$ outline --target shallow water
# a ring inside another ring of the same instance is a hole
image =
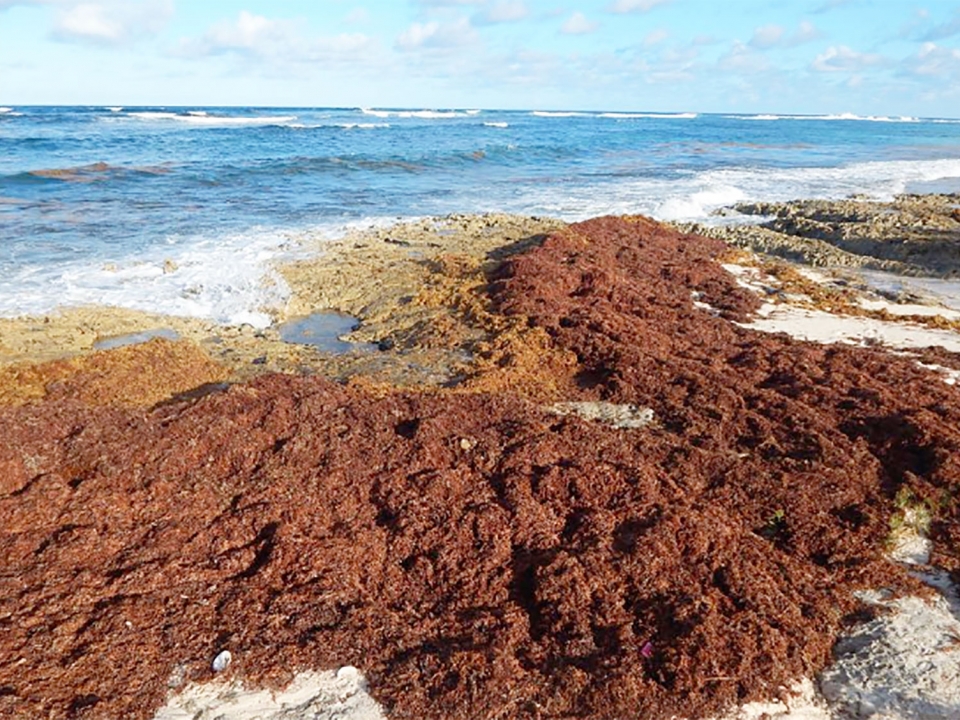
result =
[[[913,295],[930,302],[942,305],[953,310],[960,311],[960,279],[950,279],[915,277],[904,276],[878,271],[864,270],[856,270],[856,275],[860,277],[866,284],[880,292],[896,296],[905,295]]]
[[[95,342],[92,347],[96,350],[108,350],[126,346],[141,344],[156,338],[161,338],[173,341],[177,341],[180,337],[177,332],[169,328],[158,328],[135,333],[121,335],[104,338]]]
[[[285,342],[312,346],[325,353],[340,354],[357,351],[371,351],[376,349],[375,345],[367,343],[354,343],[343,341],[341,337],[357,329],[360,324],[356,318],[334,311],[328,311],[313,314],[284,323],[278,328],[281,339]]]

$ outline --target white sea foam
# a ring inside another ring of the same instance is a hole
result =
[[[183,238],[140,254],[123,258],[100,258],[51,267],[27,267],[0,280],[0,316],[41,315],[59,306],[67,307],[93,304],[128,308],[186,317],[204,318],[228,324],[247,324],[263,328],[271,323],[269,309],[281,307],[290,293],[283,279],[270,269],[270,263],[283,255],[289,236],[277,232],[252,230],[245,233],[214,238],[203,237]]]
[[[11,113],[13,112],[13,108],[7,107],[0,107],[0,114],[4,114]]]
[[[552,118],[588,117],[592,115],[589,113],[566,111],[534,111],[530,114],[537,117]]]
[[[780,120],[817,121],[859,121],[905,123],[915,123],[922,122],[921,118],[910,116],[863,116],[851,113],[841,113],[839,114],[812,115],[778,114],[736,115],[725,115],[725,119],[771,121]]]
[[[674,181],[677,192],[671,192],[669,187],[660,187],[655,192],[663,199],[652,210],[653,215],[665,220],[709,220],[710,211],[733,202],[758,200],[783,201],[799,197],[833,199],[840,199],[855,194],[862,194],[888,201],[912,184],[960,177],[960,158],[929,161],[896,161],[859,163],[843,167],[775,169],[736,168],[699,173],[688,180]]]
[[[620,113],[609,112],[601,113],[599,117],[613,119],[693,119],[698,118],[698,113],[691,112],[677,113]]]
[[[392,126],[388,123],[341,123],[336,126],[345,129],[378,129],[389,128]]]
[[[700,218],[707,216],[713,209],[745,200],[747,196],[744,191],[734,185],[708,184],[701,189],[685,195],[667,199],[660,204],[657,212],[661,218],[674,220]]]
[[[109,106],[104,108],[105,109],[113,113],[118,113],[123,111],[125,107],[121,106]]]
[[[289,115],[285,116],[213,116],[206,114],[197,114],[203,111],[191,111],[185,114],[161,111],[145,111],[141,112],[132,112],[127,115],[141,120],[154,121],[175,121],[198,126],[245,126],[284,125],[296,120],[296,116]]]
[[[334,128],[350,130],[353,129],[381,129],[390,128],[392,124],[386,123],[318,123],[314,124],[292,123],[283,123],[283,127],[295,130],[305,130],[328,129]]]
[[[259,328],[270,326],[273,312],[282,308],[290,296],[289,287],[275,268],[278,263],[315,254],[320,243],[340,239],[350,232],[374,227],[385,228],[397,222],[397,217],[370,216],[346,223],[333,223],[292,230],[270,230],[255,228],[239,233],[210,236],[172,237],[162,246],[120,257],[103,255],[56,266],[26,266],[0,277],[0,317],[34,316],[46,314],[58,308],[98,305],[124,308],[174,316],[204,319],[227,325],[247,324]]]
[[[890,199],[915,183],[960,178],[960,158],[925,161],[893,161],[860,163],[834,168],[819,167],[778,169],[745,167],[704,171],[675,178],[658,177],[624,178],[589,185],[533,186],[515,200],[488,209],[558,217],[568,220],[579,220],[603,214],[643,213],[662,220],[690,220],[717,224],[726,220],[710,215],[714,210],[735,202],[766,201],[785,201],[797,198],[841,199],[854,194],[862,194],[879,199]]]
[[[483,125],[487,127],[498,128],[509,128],[509,123],[505,122],[484,122]]]
[[[433,110],[379,110],[362,108],[361,111],[363,114],[385,119],[393,117],[408,119],[412,118],[421,119],[446,119],[466,117],[477,114],[478,111],[465,111],[445,110],[441,111]]]

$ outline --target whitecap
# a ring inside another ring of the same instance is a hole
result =
[[[127,116],[143,120],[156,121],[174,121],[199,126],[219,127],[228,126],[248,126],[281,125],[294,121],[298,118],[292,115],[284,116],[214,116],[207,114],[196,114],[204,111],[191,111],[186,114],[180,114],[171,112],[149,111],[131,112]]]
[[[407,119],[413,118],[422,119],[446,119],[462,117],[466,117],[472,114],[476,114],[474,110],[465,112],[449,110],[379,110],[364,108],[360,110],[363,114],[385,119],[392,117]]]
[[[920,118],[912,116],[863,116],[851,113],[840,113],[838,114],[810,115],[780,114],[736,115],[725,115],[725,119],[770,121],[779,120],[814,121],[853,121],[876,122],[907,123],[923,122]]]
[[[725,119],[758,121],[773,121],[787,119],[795,119],[789,116],[770,114],[759,114],[757,115],[724,115]]]
[[[846,112],[845,113],[810,116],[792,116],[796,119],[815,120],[838,121],[858,121],[881,122],[919,122],[919,118],[908,116],[899,116],[895,117],[887,116],[863,116],[852,113]]]
[[[343,129],[376,129],[389,128],[392,126],[388,123],[341,123],[336,126]]]
[[[601,113],[600,117],[614,119],[693,119],[698,117],[697,113],[688,112],[680,113],[619,113],[610,112],[606,113]]]
[[[153,111],[142,111],[138,112],[133,112],[129,113],[129,117],[137,118],[147,120],[152,120],[171,119],[175,120],[179,117],[176,113]]]
[[[509,123],[505,122],[485,122],[482,124],[486,127],[497,128],[501,128],[501,129],[509,127]]]
[[[714,224],[731,223],[731,218],[712,215],[713,211],[737,202],[788,201],[796,198],[841,199],[858,194],[886,201],[920,183],[960,179],[960,158],[934,160],[898,161],[876,161],[833,167],[774,168],[764,167],[740,167],[708,170],[671,177],[655,176],[619,178],[614,182],[555,186],[533,185],[514,201],[500,204],[497,209],[524,214],[554,216],[567,221],[575,221],[608,214],[645,214],[661,220],[686,220]]]
[[[591,117],[590,113],[577,112],[571,111],[534,111],[530,114],[537,117],[550,118],[559,118],[582,117]]]
[[[455,111],[444,111],[420,110],[409,113],[409,117],[424,119],[446,119],[466,116],[468,114]]]

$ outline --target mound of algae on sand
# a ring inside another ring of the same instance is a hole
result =
[[[144,407],[92,406],[79,391],[0,409],[0,553],[7,559],[0,581],[0,713],[16,717],[149,718],[173,688],[212,678],[211,660],[229,649],[234,660],[221,676],[261,687],[281,687],[300,671],[357,666],[391,718],[704,718],[751,700],[766,699],[828,664],[837,635],[865,612],[853,591],[877,586],[916,591],[919,583],[884,557],[895,500],[907,493],[931,508],[938,563],[956,572],[960,516],[960,407],[958,391],[909,359],[871,348],[814,345],[741,327],[761,303],[717,262],[729,251],[722,242],[674,232],[643,218],[604,218],[574,225],[482,261],[446,257],[410,258],[428,280],[411,301],[450,314],[476,361],[451,387],[393,388],[382,379],[335,383],[321,376],[269,374],[199,397]],[[617,426],[555,411],[597,401],[633,408],[646,422]],[[409,323],[390,330],[403,350],[433,349],[427,341]]]

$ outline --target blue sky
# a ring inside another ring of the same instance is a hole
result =
[[[0,0],[0,104],[226,105],[545,109],[803,113],[852,113],[960,117],[960,0],[572,0],[39,0]]]

